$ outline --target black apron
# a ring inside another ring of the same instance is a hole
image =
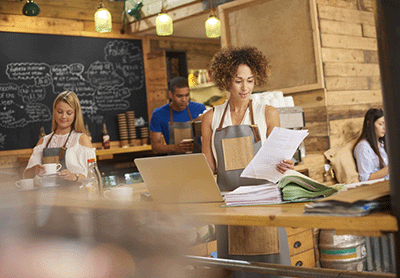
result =
[[[170,104],[170,111],[169,134],[169,144],[172,145],[180,142],[184,139],[193,139],[194,146],[193,151],[193,153],[201,153],[201,142],[199,137],[195,137],[193,127],[194,129],[194,122],[191,116],[190,110],[187,106],[186,110],[187,109],[190,120],[189,122],[174,122],[173,119],[173,110]]]

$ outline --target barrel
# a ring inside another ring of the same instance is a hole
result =
[[[367,256],[366,247],[366,241],[364,237],[349,235],[336,235],[335,230],[320,230],[319,241],[320,263],[322,268],[326,268],[343,270],[358,271],[362,271],[366,270],[366,260]]]

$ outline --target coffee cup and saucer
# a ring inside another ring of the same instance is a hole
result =
[[[49,163],[47,164],[43,164],[43,165],[45,168],[45,174],[42,175],[44,176],[53,176],[57,175],[57,173],[62,167],[63,166],[59,163]]]
[[[20,179],[22,180],[18,180],[15,184],[19,189],[19,190],[23,191],[35,189],[34,183],[34,179]]]

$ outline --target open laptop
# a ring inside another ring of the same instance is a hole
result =
[[[134,161],[138,169],[153,200],[158,203],[172,204],[175,203],[200,203],[223,202],[223,199],[212,172],[205,157],[202,153],[153,157],[143,158],[136,158]]]

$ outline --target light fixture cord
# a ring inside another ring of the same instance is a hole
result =
[[[166,13],[165,7],[164,4],[164,0],[161,0],[162,4],[161,11],[161,13]]]
[[[212,3],[212,0],[210,0],[210,13],[209,17],[215,16]]]

